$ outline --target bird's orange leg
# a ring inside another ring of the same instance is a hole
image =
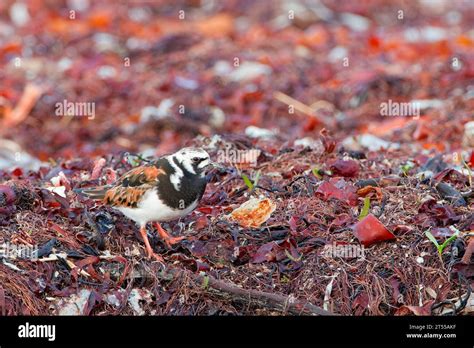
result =
[[[155,222],[154,224],[160,236],[164,241],[168,248],[169,248],[173,247],[171,246],[179,242],[185,238],[186,237],[173,237],[168,234],[161,226],[158,222]]]
[[[147,236],[146,226],[142,226],[141,228],[140,226],[140,233],[144,242],[146,248],[147,256],[148,258],[152,259],[152,258],[160,262],[164,262],[163,258],[159,255],[153,252],[153,249],[152,249]]]

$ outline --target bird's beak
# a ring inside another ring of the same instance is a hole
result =
[[[225,170],[226,168],[220,164],[216,162],[212,161],[206,166],[209,168],[216,168],[221,170]]]

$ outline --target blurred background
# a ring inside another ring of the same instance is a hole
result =
[[[273,138],[279,143],[299,141],[308,145],[324,126],[341,141],[353,134],[366,134],[429,151],[455,151],[462,146],[463,124],[472,119],[474,88],[474,2],[458,0],[383,1],[379,0],[348,1],[314,0],[289,1],[237,0],[148,1],[30,0],[19,1],[3,0],[0,5],[0,134],[2,144],[0,168],[7,169],[15,164],[34,170],[39,162],[54,158],[70,159],[81,156],[94,156],[129,151],[157,155],[175,150],[198,135],[227,134],[244,135],[248,138]],[[424,100],[420,119],[380,117],[380,103],[389,99],[400,101]],[[57,114],[58,103],[86,103],[94,108],[94,117],[70,117]]]

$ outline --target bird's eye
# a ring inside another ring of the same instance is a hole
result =
[[[198,163],[202,160],[198,157],[194,157],[193,159],[192,157],[192,161],[195,163]]]

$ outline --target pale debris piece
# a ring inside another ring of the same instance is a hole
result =
[[[255,62],[244,62],[240,64],[238,68],[232,71],[228,76],[230,80],[236,82],[240,82],[252,80],[259,77],[263,75],[270,75],[272,72],[272,68],[267,65]]]
[[[248,126],[245,130],[245,135],[251,138],[270,139],[274,138],[276,134],[276,132],[268,129],[256,127],[257,126]]]
[[[463,146],[468,147],[474,147],[474,121],[470,121],[464,125],[463,145]]]
[[[328,56],[328,60],[332,63],[339,63],[343,58],[348,57],[348,49],[342,46],[336,46],[329,52]]]
[[[370,134],[364,134],[359,136],[354,137],[352,136],[347,138],[343,140],[342,144],[346,149],[353,150],[362,150],[360,149],[365,148],[371,151],[379,151],[383,149],[392,150],[399,149],[401,144],[386,141],[375,136]]]
[[[446,305],[436,308],[433,313],[435,315],[453,315],[455,311],[459,309],[464,301],[466,301],[466,305],[464,309],[458,314],[467,314],[474,313],[474,292],[471,293],[467,299],[468,293],[463,294],[460,298],[456,298],[448,299]]]
[[[332,290],[333,283],[339,274],[340,273],[337,273],[332,276],[331,275],[331,280],[328,284],[326,288],[325,293],[323,305],[323,309],[329,312],[330,298]]]
[[[199,89],[199,83],[195,80],[187,78],[180,76],[176,76],[174,81],[177,86],[184,89],[191,90],[196,90],[198,87]]]
[[[55,305],[56,309],[57,315],[64,315],[68,316],[75,315],[75,316],[80,315],[84,315],[87,304],[89,300],[90,294],[91,296],[91,291],[87,289],[82,289],[76,294],[74,294],[69,297],[59,299]]]
[[[89,0],[67,0],[68,8],[69,8],[79,12],[86,11],[89,7],[90,5]]]
[[[437,293],[430,287],[428,287],[424,290],[434,299],[438,298],[437,297]]]
[[[63,171],[60,171],[58,175],[50,179],[50,182],[56,187],[64,186],[63,183],[69,185],[70,187],[70,183],[69,181],[65,175]]]
[[[92,42],[94,43],[95,49],[96,51],[101,52],[108,52],[106,51],[116,52],[120,51],[121,48],[118,41],[117,37],[113,35],[107,33],[101,32],[94,34],[92,38]]]
[[[9,13],[11,20],[17,27],[21,27],[25,25],[29,22],[31,18],[26,4],[22,2],[15,2],[10,8]]]
[[[421,109],[419,110],[424,110],[429,108],[433,108],[438,109],[444,106],[444,101],[437,99],[421,99],[419,100],[414,100],[410,101],[410,104],[416,105]]]
[[[363,16],[352,13],[346,12],[347,13],[342,13],[340,14],[340,18],[343,24],[349,27],[351,30],[356,31],[364,31],[370,28],[371,22],[368,18]]]
[[[132,289],[128,298],[128,302],[130,305],[135,315],[139,315],[140,316],[145,315],[145,310],[143,310],[142,305],[141,307],[140,301],[144,301],[149,304],[152,300],[152,293],[146,289],[141,289],[135,288],[133,289]]]
[[[65,186],[61,186],[57,187],[53,186],[54,187],[46,187],[46,191],[47,190],[60,196],[64,198],[66,198],[66,192],[65,194],[66,188]]]
[[[170,98],[166,98],[168,99],[163,99],[160,103],[158,107],[152,106],[148,106],[144,107],[141,111],[140,118],[140,123],[145,123],[151,120],[160,120],[169,117],[171,114],[171,108],[174,104],[174,100]]]
[[[2,259],[2,263],[6,266],[12,269],[21,273],[23,273],[25,272],[12,263],[8,262],[4,259]]]
[[[104,300],[105,300],[105,302],[117,308],[120,306],[121,302],[120,300],[115,293],[107,293]],[[127,291],[124,289],[119,289],[117,290],[121,297],[123,294]]]
[[[26,152],[16,143],[10,140],[0,138],[0,170],[10,170],[16,168],[21,168],[25,170],[37,171],[43,164],[41,161],[33,157]]]
[[[294,146],[300,146],[314,150],[317,152],[322,154],[324,151],[324,146],[321,141],[322,140],[316,139],[314,139],[310,137],[305,137],[300,139],[296,139],[294,142]]]
[[[225,114],[222,109],[221,109],[217,107],[211,107],[210,109],[210,113],[209,124],[214,127],[216,128],[220,128],[224,126],[226,117],[225,118]]]
[[[37,261],[41,262],[56,261],[59,259],[63,259],[71,269],[71,270],[78,267],[71,261],[67,259],[67,254],[64,252],[60,253],[55,253],[51,254],[47,257],[42,258]],[[83,276],[87,277],[91,277],[90,276],[87,272],[82,269],[81,269],[79,273]]]
[[[448,38],[448,31],[444,28],[432,26],[427,26],[423,27],[410,27],[405,30],[404,34],[406,41],[413,43],[418,42],[431,42],[431,43],[440,41]]]

